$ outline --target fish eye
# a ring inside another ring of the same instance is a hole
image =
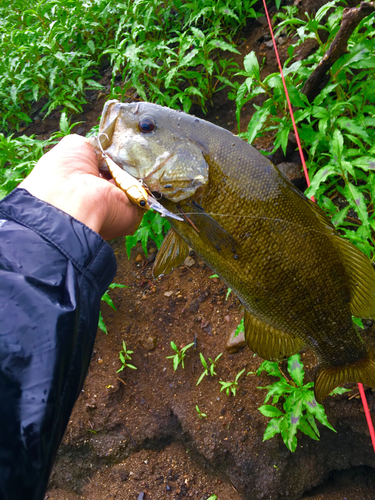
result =
[[[149,133],[153,131],[156,127],[156,125],[154,121],[151,117],[147,116],[145,116],[141,118],[138,124],[138,125],[140,132],[145,133]]]

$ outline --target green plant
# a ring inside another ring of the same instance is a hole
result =
[[[296,110],[295,117],[303,147],[306,152],[311,186],[306,192],[307,197],[315,196],[318,203],[327,213],[336,227],[369,257],[374,259],[374,246],[375,214],[374,210],[375,190],[375,96],[375,75],[373,69],[375,65],[375,30],[372,15],[362,20],[351,36],[348,43],[348,53],[339,58],[330,69],[330,81],[311,104],[301,90],[305,82],[328,49],[340,26],[343,10],[342,6],[336,7],[336,2],[328,2],[316,13],[315,18],[295,19],[295,11],[292,7],[279,25],[280,29],[297,30],[295,34],[297,41],[288,48],[289,57],[284,66],[284,73],[291,101]],[[275,134],[274,151],[280,147],[285,151],[292,126],[289,112],[285,106],[284,92],[279,74],[271,74],[262,80],[260,76],[260,66],[253,52],[244,58],[244,71],[238,73],[245,77],[245,83],[237,85],[236,93],[229,94],[236,102],[238,124],[243,105],[257,96],[264,95],[265,100],[262,106],[254,106],[256,110],[243,137],[251,143],[255,138],[265,133]],[[314,38],[318,44],[318,51],[303,60],[294,60],[295,49],[308,38]],[[326,31],[327,39],[324,43],[320,36],[321,31]],[[344,206],[333,202],[339,198],[345,200]],[[324,22],[328,9],[333,9]]]
[[[336,433],[334,428],[329,423],[323,406],[315,401],[313,390],[313,381],[303,385],[304,375],[304,369],[298,353],[288,359],[288,371],[292,380],[289,380],[280,369],[278,363],[274,362],[264,361],[258,369],[257,373],[258,377],[262,371],[265,371],[271,376],[277,377],[279,380],[265,387],[257,387],[260,389],[268,390],[265,400],[266,404],[272,396],[272,403],[277,404],[280,398],[284,398],[283,408],[284,412],[275,406],[265,404],[257,409],[265,416],[271,418],[265,431],[263,441],[267,440],[280,433],[283,440],[286,446],[290,451],[294,452],[297,445],[297,431],[298,429],[308,436],[315,440],[319,440],[320,433],[316,424],[315,419]],[[343,394],[348,389],[337,388],[330,394]]]
[[[209,375],[213,376],[216,375],[215,369],[217,361],[219,360],[223,353],[221,353],[213,360],[209,357],[210,366],[209,366],[202,353],[200,353],[200,359],[204,369],[203,373],[200,376],[196,384],[197,386],[203,380],[204,376],[208,376]]]
[[[229,397],[230,393],[232,393],[234,397],[238,388],[238,381],[242,374],[244,373],[245,369],[244,369],[237,373],[237,374],[234,381],[224,382],[226,381],[221,381],[219,382],[222,386],[220,390],[221,393],[224,389]]]
[[[214,494],[210,496],[207,500],[217,500],[218,499],[217,495]]]
[[[173,365],[174,370],[176,371],[178,367],[178,366],[181,362],[182,368],[184,368],[184,360],[186,355],[186,351],[194,345],[194,342],[187,345],[180,349],[178,349],[176,345],[172,340],[170,344],[176,354],[169,356],[166,357],[166,359],[172,359]]]
[[[57,138],[70,134],[72,130],[79,122],[70,125],[67,115],[63,112],[60,119],[60,131],[53,133],[48,140],[40,140],[35,138],[35,134],[30,137],[23,135],[15,139],[12,134],[7,137],[0,132],[0,200],[8,194],[28,175],[45,152],[58,142]]]
[[[232,289],[228,287],[225,300],[228,300],[228,298],[230,294],[232,291]],[[209,278],[218,278],[220,277],[216,274],[212,274],[214,275],[209,276]]]
[[[109,286],[108,290],[104,293],[101,299],[105,302],[112,308],[116,311],[116,308],[110,296],[109,297],[109,292],[111,289],[118,288],[129,288],[128,286],[121,284],[115,283],[111,283]],[[98,326],[104,333],[108,334],[108,333],[102,314],[100,310],[99,315],[99,319]]]
[[[128,363],[129,360],[131,360],[131,355],[134,351],[129,350],[127,349],[125,341],[122,342],[123,348],[124,349],[119,352],[119,358],[122,364],[121,368],[116,372],[118,373],[126,368],[129,368],[135,370],[138,368],[133,365]]]
[[[22,124],[33,121],[30,115],[42,117],[58,107],[70,112],[81,112],[83,106],[95,91],[104,89],[98,81],[102,69],[111,63],[113,76],[111,95],[122,97],[133,86],[142,98],[174,107],[181,105],[187,111],[193,101],[203,105],[220,86],[233,86],[229,78],[237,65],[227,60],[216,61],[214,55],[217,49],[237,52],[231,37],[245,24],[247,18],[258,16],[252,7],[256,0],[219,0],[176,0],[172,2],[160,2],[156,0],[125,0],[120,3],[109,0],[82,2],[75,0],[57,0],[50,2],[31,0],[26,7],[21,0],[15,0],[12,4],[0,6],[0,45],[2,56],[0,63],[0,111],[2,128],[18,128]],[[195,70],[198,65],[202,65],[202,71]]]
[[[198,406],[198,405],[195,406],[196,410],[198,413],[199,418],[207,418],[207,414],[202,412],[201,411]]]
[[[170,229],[170,225],[166,218],[161,217],[159,213],[150,210],[144,215],[140,225],[133,235],[127,236],[125,241],[128,257],[130,258],[131,249],[137,245],[138,241],[141,241],[142,247],[146,256],[147,256],[147,243],[149,239],[153,240],[159,249],[164,238],[164,233]]]

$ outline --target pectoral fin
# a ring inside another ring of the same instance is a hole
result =
[[[264,323],[253,316],[246,310],[244,314],[245,338],[250,349],[261,357],[270,361],[278,361],[288,357],[299,352],[304,345],[303,341],[300,339]]]
[[[201,238],[206,240],[209,245],[213,245],[218,252],[226,251],[231,253],[231,256],[236,253],[236,246],[234,238],[212,217],[199,205],[193,201],[177,206],[182,214],[185,214],[186,218],[190,220],[194,228],[199,234]]]
[[[153,275],[155,279],[162,274],[167,274],[184,262],[189,253],[189,248],[181,236],[176,233],[173,229],[170,229],[165,238],[158,252],[153,268]]]
[[[352,382],[365,384],[375,388],[375,356],[373,352],[369,352],[368,355],[360,359],[354,363],[342,366],[333,366],[319,365],[315,374],[314,388],[315,398],[319,403],[325,399],[333,389],[345,383]]]

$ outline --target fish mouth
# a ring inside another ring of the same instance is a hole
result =
[[[142,180],[147,183],[147,180],[149,180],[151,176],[152,176],[164,166],[174,155],[174,153],[171,153],[167,158],[158,165],[152,169],[150,173],[145,177]]]

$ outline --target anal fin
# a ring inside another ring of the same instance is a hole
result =
[[[335,366],[319,365],[315,374],[314,388],[315,398],[319,403],[325,399],[333,389],[345,383],[352,382],[361,383],[375,388],[375,353],[369,352],[366,356],[353,363],[342,366]]]
[[[170,229],[163,241],[163,242],[157,254],[153,268],[153,274],[154,278],[158,277],[162,274],[167,274],[184,262],[189,253],[189,248],[186,242],[172,229]]]
[[[250,349],[264,359],[271,361],[278,361],[297,353],[303,348],[304,342],[299,338],[268,325],[253,316],[247,311],[244,312],[245,338]]]

